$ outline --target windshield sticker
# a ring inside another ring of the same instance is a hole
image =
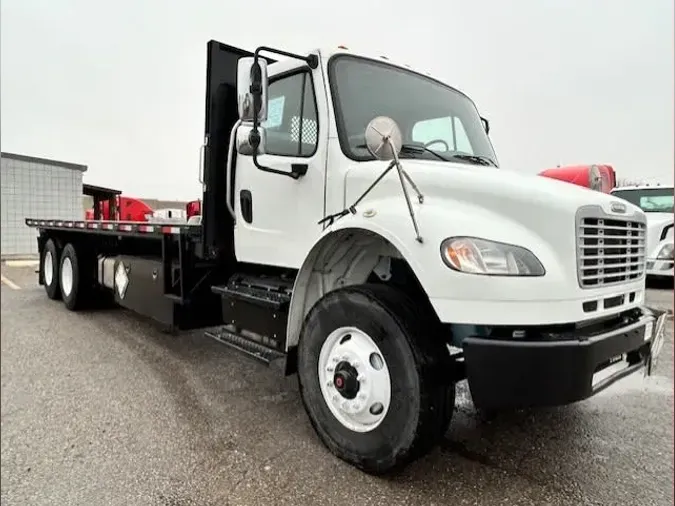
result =
[[[264,124],[264,128],[272,128],[277,127],[281,125],[283,121],[283,113],[285,100],[285,96],[281,96],[269,100],[267,108],[268,112],[268,117]]]

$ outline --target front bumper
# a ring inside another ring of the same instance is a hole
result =
[[[475,407],[486,409],[538,407],[565,405],[585,399],[603,390],[624,377],[644,369],[647,374],[651,374],[652,366],[662,348],[667,314],[662,312],[645,308],[639,320],[618,329],[589,337],[559,341],[521,341],[467,337],[463,342],[465,370]]]

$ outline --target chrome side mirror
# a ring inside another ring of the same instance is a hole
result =
[[[259,142],[257,146],[257,151],[254,147],[251,141],[251,137],[253,133],[253,128],[252,124],[241,124],[238,128],[236,134],[236,145],[237,153],[242,155],[249,156],[253,155],[255,151],[258,156],[264,154],[264,152],[266,141],[266,133],[264,128],[260,127],[258,129]]]
[[[254,98],[258,95],[260,102],[260,109],[257,116],[258,122],[264,122],[267,118],[268,75],[267,70],[267,61],[259,57],[256,64],[253,57],[243,57],[238,60],[237,71],[237,88],[238,108],[239,118],[244,122],[253,122],[255,117],[254,108]]]

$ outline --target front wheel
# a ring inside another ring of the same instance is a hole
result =
[[[434,318],[418,307],[400,291],[384,285],[359,285],[330,292],[317,302],[308,314],[301,332],[298,351],[298,372],[301,396],[311,422],[323,443],[338,457],[371,474],[384,474],[398,469],[429,452],[448,428],[454,404],[454,390],[446,346],[438,336]]]

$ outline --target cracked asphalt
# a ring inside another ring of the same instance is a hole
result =
[[[175,336],[159,333],[152,325],[118,309],[73,314],[45,297],[32,268],[2,268],[2,273],[18,286],[1,285],[2,460],[0,485],[2,505],[149,505],[166,506],[342,504],[403,505],[673,505],[673,324],[671,319],[665,347],[653,377],[634,376],[589,400],[564,408],[522,411],[502,415],[491,421],[483,420],[473,408],[465,385],[459,385],[456,415],[443,443],[433,454],[409,467],[401,475],[386,479],[367,476],[332,457],[315,436],[301,406],[295,377],[284,378],[280,371],[260,365],[196,333]],[[672,309],[673,285],[648,291],[648,303]]]

